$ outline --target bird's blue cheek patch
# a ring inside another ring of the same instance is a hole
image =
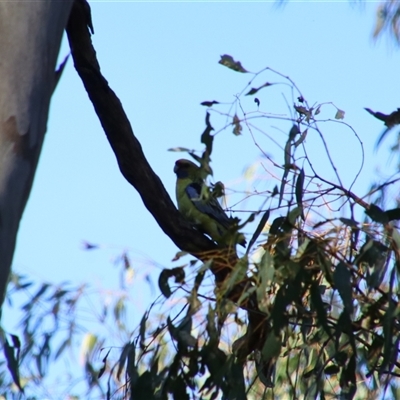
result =
[[[176,171],[176,174],[179,179],[183,179],[188,178],[189,174],[187,170],[181,168]]]

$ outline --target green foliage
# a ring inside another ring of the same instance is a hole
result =
[[[7,298],[11,307],[13,299],[21,304],[20,311],[22,316],[19,326],[19,337],[6,332],[1,335],[8,344],[4,348],[6,353],[0,369],[0,398],[15,399],[69,398],[74,399],[98,397],[105,398],[123,398],[123,388],[121,382],[125,380],[126,360],[132,358],[132,346],[125,350],[124,343],[130,338],[129,323],[126,310],[132,306],[128,293],[124,287],[105,297],[104,293],[95,291],[93,287],[87,284],[74,287],[67,283],[54,285],[48,282],[36,283],[31,281],[25,276],[13,273]],[[118,261],[125,276],[123,286],[129,281],[132,269],[127,253],[123,252]],[[84,246],[88,250],[98,249],[99,246]],[[53,377],[56,381],[49,381],[48,376],[51,370]],[[26,398],[18,389],[18,383],[23,388]],[[66,370],[65,364],[72,366]],[[54,370],[59,372],[54,378]],[[118,356],[121,348],[122,354]]]
[[[29,293],[29,299],[22,307],[22,347],[14,337],[12,346],[6,341],[6,360],[12,376],[7,384],[5,372],[0,378],[7,389],[19,384],[30,388],[43,381],[50,365],[74,346],[74,339],[79,337],[88,396],[128,399],[231,399],[316,398],[371,399],[380,396],[397,396],[400,376],[399,349],[400,334],[399,311],[400,237],[397,222],[400,218],[399,204],[388,201],[387,187],[395,185],[398,194],[399,176],[375,184],[365,196],[358,196],[350,190],[359,176],[364,160],[362,143],[355,131],[343,121],[345,113],[330,102],[311,105],[291,79],[268,67],[255,74],[249,72],[230,56],[224,54],[219,62],[235,71],[253,76],[231,105],[221,101],[207,102],[206,127],[199,138],[203,148],[200,153],[179,146],[171,150],[188,152],[202,165],[205,177],[212,174],[210,158],[217,134],[228,132],[229,136],[221,140],[239,140],[230,133],[233,127],[235,135],[250,138],[261,154],[245,174],[244,191],[237,190],[239,196],[250,198],[243,225],[251,238],[245,254],[199,255],[200,261],[183,252],[177,253],[173,260],[185,264],[161,270],[158,283],[161,294],[147,309],[136,328],[129,325],[129,293],[124,289],[98,312],[97,323],[115,327],[110,332],[83,328],[79,318],[82,302],[90,288],[85,285],[74,288],[65,283],[56,287],[46,283],[34,285],[22,276],[13,275],[13,291]],[[361,166],[352,177],[347,169],[341,177],[326,136],[320,127],[323,123],[326,130],[344,128],[358,146]],[[263,109],[263,93],[283,88],[288,89],[288,111],[277,114]],[[231,192],[218,182],[210,194],[217,199]],[[279,135],[273,135],[267,122],[272,119],[282,125]],[[265,149],[276,146],[283,156],[277,162]],[[123,270],[132,270],[128,254],[120,256]],[[257,93],[257,110],[249,98]],[[317,140],[318,152],[312,156],[312,146]],[[211,118],[214,126],[222,126],[212,134]],[[319,159],[324,159],[324,169],[317,165]],[[90,244],[87,249],[100,249]]]

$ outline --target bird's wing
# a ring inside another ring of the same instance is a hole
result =
[[[187,195],[191,201],[198,211],[209,216],[223,226],[224,228],[229,229],[232,225],[232,219],[228,217],[218,202],[215,198],[211,196],[207,199],[202,198],[201,185],[197,183],[192,183],[187,186],[185,190]]]

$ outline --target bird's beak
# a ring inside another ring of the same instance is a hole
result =
[[[173,170],[176,175],[178,171],[178,167],[179,168],[177,164],[176,163]]]

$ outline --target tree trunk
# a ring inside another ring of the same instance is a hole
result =
[[[64,1],[10,2],[0,2],[0,308],[3,302],[15,247],[18,228],[31,188],[46,129],[50,100],[59,76],[55,69],[63,31],[66,25],[73,0]],[[39,226],[37,234],[41,234]]]

